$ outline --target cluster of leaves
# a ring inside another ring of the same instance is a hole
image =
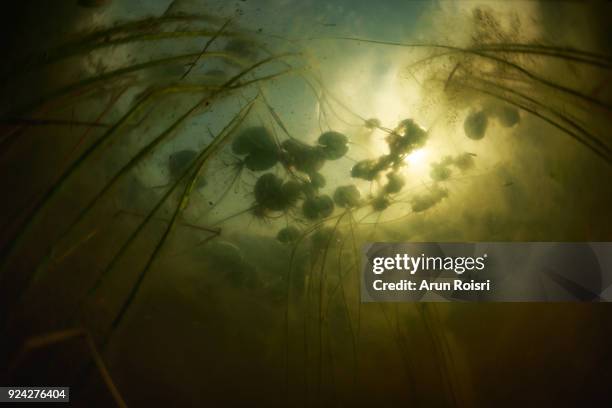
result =
[[[320,172],[327,161],[341,159],[348,151],[348,138],[343,134],[333,131],[324,132],[319,137],[316,145],[309,145],[291,137],[279,143],[266,127],[258,126],[245,129],[236,137],[232,145],[232,152],[241,158],[241,165],[254,172],[261,172],[269,170],[280,163],[285,171],[286,175],[285,179],[271,172],[265,173],[258,177],[253,190],[255,201],[252,212],[259,217],[265,217],[277,212],[288,212],[297,208],[301,202],[301,217],[308,221],[322,220],[332,215],[336,206],[347,208],[357,206],[360,202],[360,194],[356,187],[352,185],[338,187],[332,197],[320,191],[326,184],[326,179]],[[300,233],[298,227],[288,226],[279,232],[277,238],[284,243],[293,242],[299,238]]]
[[[327,161],[340,159],[347,154],[349,139],[344,135],[334,131],[321,133],[315,145],[310,145],[293,138],[279,142],[265,126],[247,127],[235,138],[232,147],[233,153],[240,157],[240,164],[253,172],[266,172],[257,178],[253,191],[255,199],[252,211],[257,217],[265,218],[277,213],[299,212],[299,221],[314,222],[324,220],[332,215],[337,207],[345,209],[357,208],[365,203],[377,212],[386,210],[393,201],[392,196],[401,192],[407,182],[401,170],[406,164],[406,157],[416,150],[424,147],[428,139],[428,132],[411,119],[405,119],[399,123],[395,129],[389,131],[385,139],[389,152],[378,157],[359,161],[351,168],[351,177],[368,181],[378,181],[381,187],[365,201],[355,184],[339,185],[331,195],[321,192],[327,182],[321,171]],[[474,166],[474,154],[466,152],[455,156],[446,156],[442,160],[431,165],[430,177],[435,183],[426,193],[413,195],[409,201],[413,212],[426,211],[448,196],[448,190],[438,183],[448,180],[455,170],[465,172]],[[521,119],[513,108],[489,107],[480,112],[485,118],[494,117],[504,126],[513,126]],[[278,232],[277,239],[283,243],[294,243],[300,239],[301,231],[297,226],[289,225]],[[268,171],[278,164],[284,169],[284,177]],[[367,125],[381,126],[373,120],[368,120]],[[467,122],[476,120],[468,117]]]
[[[485,136],[488,125],[490,119],[496,119],[501,126],[506,127],[512,127],[520,122],[520,116],[518,110],[511,106],[493,106],[474,111],[467,116],[464,122],[464,130],[467,137],[473,140],[480,140]]]
[[[474,166],[474,160],[475,154],[467,152],[454,156],[445,156],[441,161],[433,163],[431,166],[430,176],[433,181],[444,181],[449,179],[452,175],[453,170],[452,169],[454,166],[458,171],[464,172],[470,169]]]
[[[391,131],[385,139],[389,149],[389,153],[374,159],[368,159],[360,161],[354,165],[351,171],[351,176],[357,178],[369,181],[378,180],[385,174],[386,182],[378,193],[371,202],[372,208],[376,211],[381,211],[385,209],[390,205],[391,201],[389,196],[400,192],[405,184],[405,180],[399,171],[405,164],[405,159],[409,154],[425,145],[428,138],[427,132],[422,128],[412,119],[405,119],[399,123],[395,130]]]

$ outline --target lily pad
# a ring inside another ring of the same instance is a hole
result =
[[[344,135],[338,132],[333,131],[329,131],[324,133],[319,137],[318,142],[321,147],[322,145],[322,150],[327,160],[336,160],[342,158],[348,151],[348,138]]]
[[[321,195],[314,197],[310,197],[305,200],[304,201],[302,209],[304,215],[307,219],[314,220],[322,218],[326,218],[332,214],[334,210],[334,203],[332,199],[327,195]]]
[[[288,162],[298,170],[308,174],[312,174],[317,172],[325,165],[326,157],[322,149],[313,147],[299,142],[293,139],[289,139],[283,142],[281,146],[288,156]]]
[[[278,241],[285,244],[292,243],[296,242],[299,238],[301,234],[299,229],[293,226],[289,226],[282,229],[278,232],[276,237]]]
[[[267,173],[258,178],[254,190],[255,198],[258,204],[264,208],[272,210],[282,210],[284,207],[283,191],[282,187],[283,183],[281,179],[272,173]]]
[[[310,183],[315,189],[319,189],[325,187],[326,183],[326,180],[324,176],[319,173],[314,173],[310,174]]]
[[[187,168],[197,156],[197,152],[193,150],[186,149],[173,153],[169,156],[168,163],[168,170],[172,179],[178,178]]]
[[[467,137],[473,140],[478,140],[482,139],[485,135],[488,124],[488,118],[487,114],[483,110],[478,112],[474,112],[468,115],[464,122],[464,131]]]
[[[384,188],[386,193],[390,193],[391,194],[400,192],[403,187],[405,183],[404,177],[397,172],[392,172],[387,174],[388,181]]]
[[[355,185],[347,185],[338,187],[337,187],[334,193],[334,201],[339,207],[348,208],[355,207],[360,204],[361,195],[359,191]]]

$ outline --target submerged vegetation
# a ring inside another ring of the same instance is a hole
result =
[[[609,171],[612,163],[612,142],[607,133],[612,103],[570,83],[537,72],[538,64],[558,62],[606,76],[612,68],[612,56],[555,44],[514,42],[511,35],[495,30],[496,40],[475,36],[470,45],[388,42],[361,38],[330,36],[293,41],[241,27],[239,18],[169,12],[165,15],[123,22],[85,32],[39,56],[32,56],[23,72],[7,72],[8,78],[46,78],[40,94],[17,95],[4,109],[0,149],[5,168],[41,155],[41,134],[59,138],[40,169],[31,170],[36,178],[6,210],[0,274],[4,301],[0,323],[19,340],[10,345],[15,351],[38,326],[21,330],[19,321],[48,302],[40,293],[57,290],[59,307],[38,325],[53,333],[79,327],[91,334],[97,366],[115,399],[122,405],[120,392],[101,360],[112,357],[113,344],[122,342],[121,331],[143,318],[148,282],[158,280],[159,271],[197,270],[180,301],[238,302],[236,291],[266,303],[260,308],[271,316],[259,329],[272,338],[258,339],[269,366],[279,393],[270,399],[289,403],[303,397],[312,403],[358,400],[367,370],[376,366],[370,351],[390,339],[408,386],[398,401],[418,402],[427,387],[417,381],[410,349],[410,324],[425,333],[438,373],[430,375],[444,386],[443,401],[469,400],[437,310],[431,305],[361,305],[359,273],[362,244],[379,239],[401,241],[415,236],[402,234],[406,219],[418,223],[445,207],[465,180],[481,176],[483,152],[463,149],[500,136],[499,131],[522,130],[526,123],[542,123],[559,138],[570,138]],[[312,44],[333,42],[399,48],[407,54],[425,51],[401,71],[442,102],[441,119],[421,121],[418,111],[407,111],[393,124],[375,117],[379,112],[357,111],[328,84]],[[284,87],[307,89],[299,95],[317,112],[308,128],[286,114]],[[451,137],[433,133],[444,122],[460,122],[458,148],[436,153],[437,139],[450,146]],[[249,324],[249,310],[239,306],[232,321]],[[421,172],[417,163],[424,151],[431,156]],[[106,2],[82,1],[83,7],[97,7]],[[84,357],[79,373],[92,370]]]

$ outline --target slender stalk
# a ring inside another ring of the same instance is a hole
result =
[[[495,43],[493,44],[482,44],[478,46],[483,49],[496,48],[523,49],[532,50],[554,51],[574,55],[579,55],[607,61],[612,61],[612,55],[609,55],[592,52],[565,46],[559,46],[539,44],[509,43]]]
[[[328,253],[339,225],[342,219],[348,212],[345,212],[338,217],[323,253],[319,275],[319,304],[318,308],[319,322],[319,362],[318,366],[319,370],[317,392],[318,399],[320,398],[323,379],[323,347],[324,319],[323,308],[325,284],[325,267]]]
[[[197,64],[202,56],[208,49],[213,42],[220,36],[231,21],[229,18],[210,39],[206,43],[204,47],[196,59],[190,64],[188,68],[180,79],[184,79],[192,70]]]
[[[541,119],[567,134],[601,158],[609,164],[612,164],[612,157],[604,152],[601,152],[599,149],[595,148],[585,140],[583,136],[560,124],[554,120],[542,114],[538,110],[504,96],[483,88],[470,85],[466,83],[461,83],[460,86],[478,92],[485,94],[510,104],[531,114]]]
[[[354,343],[355,351],[355,369],[353,380],[355,392],[358,390],[359,374],[359,367],[360,369],[359,360],[360,339],[361,325],[361,301],[360,296],[361,288],[359,275],[355,280],[356,282],[355,291],[357,302],[357,310],[355,336],[355,345]],[[353,211],[350,209],[349,218],[349,222],[354,258],[355,256],[355,264],[359,263],[360,255],[357,249],[354,222]]]
[[[91,77],[66,85],[55,90],[45,96],[40,100],[22,107],[7,115],[9,117],[18,117],[33,111],[39,106],[44,104],[52,100],[68,95],[83,88],[87,88],[116,79],[129,74],[149,69],[172,64],[193,59],[200,55],[200,52],[177,55],[153,60],[113,70],[97,76]],[[210,52],[202,56],[204,58],[219,58],[241,63],[243,62],[231,54],[226,52]]]
[[[153,17],[149,17],[144,19],[119,23],[111,27],[104,28],[87,33],[80,33],[76,35],[77,40],[67,44],[60,48],[65,48],[86,42],[90,42],[103,41],[108,38],[121,33],[147,29],[148,30],[156,28],[168,23],[183,22],[202,22],[219,23],[221,19],[212,15],[198,14],[179,14],[171,15],[165,15]]]
[[[134,300],[147,273],[159,255],[162,247],[173,229],[180,213],[187,207],[190,195],[194,188],[203,168],[210,156],[214,153],[225,143],[229,140],[229,136],[238,128],[250,111],[253,101],[251,101],[247,106],[243,108],[239,114],[235,116],[232,120],[214,141],[203,149],[199,156],[193,164],[190,170],[197,169],[193,172],[189,181],[186,185],[179,203],[176,207],[171,220],[158,243],[150,256],[148,261],[131,290],[129,294],[111,325],[111,330],[105,341],[106,344],[117,327],[118,327],[129,307]]]
[[[40,215],[41,211],[58,192],[68,179],[72,175],[82,166],[86,159],[113,136],[115,132],[119,129],[147,103],[164,93],[176,91],[176,86],[154,91],[134,106],[112,127],[101,137],[92,144],[63,174],[58,181],[49,189],[31,212],[31,215],[25,225],[16,236],[2,251],[2,264],[0,268],[0,279],[13,252],[21,243]],[[188,114],[184,115],[152,143],[156,145],[201,106],[221,93],[226,89],[231,88],[244,76],[263,65],[284,57],[296,55],[295,53],[286,53],[266,58],[254,64],[232,77],[222,85],[209,97],[205,97],[190,109]],[[191,91],[195,88],[200,90],[203,88],[191,85],[186,87]],[[139,159],[152,149],[145,147],[145,152],[139,155]],[[127,166],[134,166],[137,160],[131,159]],[[84,217],[85,211],[81,211],[79,219]],[[120,178],[116,176],[110,181],[115,182]],[[108,191],[108,184],[104,191]]]
[[[0,124],[16,125],[39,126],[79,126],[86,127],[103,128],[107,128],[111,126],[105,123],[81,121],[75,120],[49,119],[23,118],[16,118],[14,119],[8,119],[0,121]]]
[[[144,41],[168,38],[174,33],[178,32],[177,37],[188,37],[212,35],[212,31],[202,30],[186,31],[193,34],[185,34],[181,31],[155,33],[150,31],[160,28],[167,23],[180,22],[194,22],[201,21],[217,23],[219,19],[203,15],[177,15],[173,16],[152,17],[141,20],[122,23],[109,28],[105,28],[89,33],[79,33],[75,35],[76,40],[70,41],[51,50],[46,50],[42,56],[14,65],[20,68],[8,72],[7,77],[21,74],[65,58],[92,51],[99,48],[128,43],[140,40]],[[129,36],[113,38],[126,33],[137,33]],[[155,34],[161,34],[160,38],[155,38]]]
[[[405,43],[375,40],[350,37],[321,37],[312,39],[323,39],[342,40],[376,44],[390,46],[394,46],[410,48],[433,48],[444,49],[461,53],[469,54],[504,65],[520,73],[533,80],[549,87],[576,97],[606,110],[612,110],[612,105],[592,97],[579,91],[554,82],[535,74],[527,69],[515,63],[502,58],[488,54],[485,52],[472,49],[448,45],[428,43]]]
[[[593,150],[599,150],[600,154],[606,156],[612,160],[612,150],[599,138],[590,132],[572,118],[565,114],[549,106],[545,105],[537,100],[513,89],[493,82],[481,79],[477,81],[492,87],[514,95],[539,107],[549,112],[579,132],[587,139],[584,143],[589,143],[589,148]]]

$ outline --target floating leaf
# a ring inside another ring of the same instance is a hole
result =
[[[329,131],[324,133],[319,137],[318,141],[319,145],[323,146],[322,150],[325,156],[329,160],[335,160],[339,159],[345,155],[348,151],[348,138],[344,135],[338,132],[333,131]]]
[[[314,220],[322,218],[326,218],[332,214],[334,209],[334,204],[332,199],[327,195],[321,195],[314,197],[310,197],[305,200],[303,204],[302,210],[304,215],[307,219]]]
[[[414,196],[410,201],[413,212],[421,212],[431,208],[436,205],[449,195],[447,190],[438,186],[433,186],[431,190],[424,194]]]
[[[343,186],[337,187],[334,193],[334,202],[340,207],[347,208],[356,207],[360,202],[361,195],[358,189],[353,185],[347,185]]]
[[[197,152],[193,150],[181,150],[170,155],[168,161],[168,168],[170,175],[172,179],[176,179],[191,163],[195,158],[197,156]]]
[[[478,140],[482,139],[485,135],[488,123],[488,119],[487,115],[483,110],[478,112],[474,112],[468,115],[464,122],[464,130],[467,137],[473,140]]]
[[[277,234],[277,240],[283,243],[291,243],[296,242],[299,238],[301,234],[299,229],[293,226],[289,226],[280,230]]]
[[[283,183],[281,179],[272,173],[268,173],[259,177],[255,185],[254,192],[257,203],[264,208],[274,210],[282,210],[284,207],[283,192],[282,187]]]
[[[520,122],[520,117],[519,112],[516,108],[509,106],[503,106],[495,111],[495,116],[499,122],[503,127],[512,127]]]
[[[390,200],[385,196],[383,195],[379,195],[372,200],[371,204],[372,208],[376,211],[382,211],[388,208],[390,204]]]
[[[312,186],[316,189],[324,188],[326,184],[326,180],[323,175],[317,172],[318,173],[314,173],[310,174],[310,182]]]
[[[299,142],[293,139],[288,139],[283,142],[281,146],[286,153],[288,162],[298,170],[308,174],[312,174],[317,172],[324,166],[326,158],[322,150]]]
[[[397,172],[392,172],[387,174],[388,183],[384,187],[386,193],[398,193],[402,189],[405,184],[404,177]]]

